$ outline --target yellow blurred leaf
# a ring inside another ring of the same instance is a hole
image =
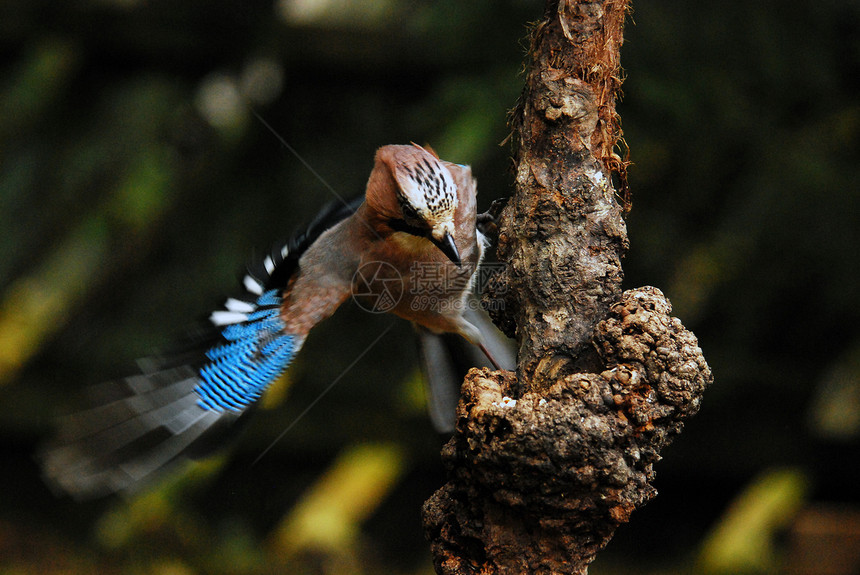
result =
[[[292,554],[303,549],[318,549],[332,551],[341,551],[351,548],[356,540],[361,522],[371,514],[400,478],[404,468],[404,454],[398,445],[390,443],[370,443],[352,446],[340,454],[332,465],[304,495],[276,531],[273,542],[279,553]]]
[[[261,408],[265,410],[273,409],[283,404],[287,397],[293,382],[290,371],[288,371],[276,379],[266,390],[260,401]]]
[[[713,574],[769,573],[774,572],[778,565],[773,543],[780,529],[785,528],[803,503],[808,488],[806,475],[798,469],[774,469],[761,474],[735,499],[706,539],[700,552],[698,572]]]

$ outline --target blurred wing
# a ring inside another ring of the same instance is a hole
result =
[[[282,332],[283,325],[279,318],[280,298],[275,290],[261,293],[255,300],[228,299],[227,309],[213,313],[212,322],[223,327],[214,344],[195,363],[169,367],[170,359],[156,358],[148,362],[150,371],[98,386],[91,393],[91,408],[61,419],[57,438],[40,453],[45,476],[52,485],[78,498],[96,497],[119,491],[134,491],[156,476],[158,472],[190,457],[221,431],[226,431],[286,368],[301,345],[301,339]],[[260,284],[245,280],[254,289],[261,288]],[[183,361],[189,361],[189,354],[183,354]]]
[[[244,280],[245,293],[241,297],[228,299],[223,309],[213,313],[209,319],[216,328],[181,353],[144,359],[139,362],[142,373],[94,387],[90,394],[90,408],[60,420],[58,434],[39,454],[45,477],[51,485],[77,498],[86,498],[139,489],[166,468],[205,452],[233,428],[234,423],[255,404],[267,387],[283,373],[303,343],[303,337],[285,333],[280,317],[281,295],[292,276],[296,273],[301,255],[327,229],[352,214],[362,202],[360,198],[347,203],[330,204],[308,227],[249,268]]]

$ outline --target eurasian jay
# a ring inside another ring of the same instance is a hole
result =
[[[513,366],[510,349],[486,316],[475,307],[472,282],[484,250],[484,239],[476,226],[476,185],[469,167],[440,160],[431,150],[414,145],[389,145],[378,149],[364,197],[326,209],[306,230],[270,254],[244,277],[244,296],[230,299],[209,318],[215,329],[198,357],[183,356],[154,358],[141,362],[141,373],[96,388],[94,407],[63,419],[57,437],[39,454],[47,480],[78,499],[135,490],[166,466],[196,455],[199,447],[234,422],[259,399],[268,386],[284,372],[314,326],[331,315],[355,293],[384,302],[376,311],[389,311],[414,323],[422,343],[421,357],[431,386],[431,413],[438,429],[452,428],[457,387],[452,391],[453,365],[446,357],[440,334],[457,334],[483,350],[497,368],[496,355],[507,369]]]

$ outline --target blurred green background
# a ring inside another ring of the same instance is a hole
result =
[[[136,359],[164,346],[233,292],[248,255],[287,235],[337,194],[361,194],[376,147],[389,143],[428,142],[446,159],[472,165],[479,182],[481,208],[512,190],[505,114],[518,97],[527,26],[543,13],[537,1],[274,0],[258,1],[77,0],[62,2],[4,0],[0,5],[0,360],[0,573],[302,573],[431,574],[431,557],[420,527],[419,506],[444,480],[437,437],[426,418],[409,326],[347,306],[315,331],[291,370],[264,402],[264,408],[228,449],[136,497],[79,503],[53,496],[41,482],[32,453],[83,386],[126,374]],[[687,2],[636,2],[621,56],[628,77],[619,109],[632,156],[627,286],[656,285],[672,299],[676,315],[697,334],[716,378],[702,409],[657,465],[659,497],[634,515],[592,567],[590,573],[860,573],[860,312],[857,304],[860,257],[860,4],[850,0]],[[297,159],[249,110],[254,109],[298,153]],[[296,422],[299,416],[336,380],[336,385]]]

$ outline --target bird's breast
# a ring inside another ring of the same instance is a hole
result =
[[[404,232],[397,231],[391,234],[390,239],[394,248],[393,252],[407,252],[411,257],[428,252],[432,249],[436,249],[428,239]]]

